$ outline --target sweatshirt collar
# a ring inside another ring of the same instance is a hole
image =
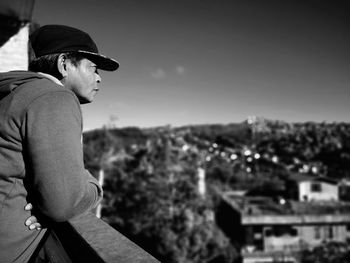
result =
[[[61,86],[63,86],[63,84],[55,77],[49,74],[44,73],[40,72],[36,72],[39,74],[43,76],[48,79],[49,79],[55,83]]]

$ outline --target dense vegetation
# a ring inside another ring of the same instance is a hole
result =
[[[311,250],[308,250],[302,251],[301,256],[301,263],[349,263],[350,259],[350,249],[348,244],[341,243],[339,242],[334,242],[324,243],[319,246],[318,246]]]
[[[87,168],[97,176],[102,169],[105,173],[104,187],[105,193],[102,214],[103,218],[113,226],[164,262],[232,262],[238,258],[237,251],[216,225],[214,217],[216,206],[215,189],[224,190],[234,189],[248,191],[249,194],[268,195],[289,195],[288,179],[294,173],[327,176],[337,180],[350,177],[350,124],[342,123],[299,123],[293,124],[277,121],[267,121],[262,118],[243,123],[224,125],[210,125],[190,126],[174,128],[164,127],[149,129],[128,128],[122,129],[105,129],[88,132],[84,136],[84,145],[85,161]],[[205,169],[206,193],[201,192],[198,168]]]

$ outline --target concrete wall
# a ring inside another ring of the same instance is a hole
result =
[[[245,225],[287,225],[285,224],[294,225],[303,225],[307,224],[311,225],[318,224],[350,224],[350,214],[346,213],[342,214],[329,214],[323,215],[314,213],[316,214],[310,215],[305,214],[295,215],[244,215],[242,218],[242,224]]]
[[[28,66],[28,45],[29,27],[29,23],[27,25],[21,28],[18,33],[10,38],[4,45],[0,47],[0,72],[4,72],[14,70],[27,70]]]
[[[296,251],[300,250],[300,238],[298,237],[294,237],[286,235],[285,236],[277,237],[265,237],[264,242],[264,250],[265,252],[278,251],[286,251],[284,252]]]
[[[332,241],[330,240],[336,241],[345,242],[347,237],[347,234],[346,225],[306,225],[304,226],[298,226],[298,232],[300,239],[303,243],[308,245],[308,247],[313,247],[319,245],[324,241]],[[330,235],[330,231],[332,232],[332,236]]]

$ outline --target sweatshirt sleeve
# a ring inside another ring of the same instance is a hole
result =
[[[84,168],[83,155],[83,149],[81,140],[82,132],[82,119],[80,106],[78,101],[74,94],[67,91],[56,91],[42,95],[34,100],[27,108],[25,120],[26,120],[26,150],[29,167],[29,172],[26,176],[31,185],[34,207],[44,215],[57,222],[66,221],[93,208],[99,203],[102,198],[102,189],[96,179]]]

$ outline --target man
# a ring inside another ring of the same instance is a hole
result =
[[[119,67],[118,62],[99,54],[95,43],[87,33],[71,27],[59,25],[48,25],[40,28],[29,37],[36,58],[29,65],[29,71],[16,71],[0,74],[0,259],[1,263],[12,262],[35,262],[40,262],[35,257],[42,257],[46,259],[47,255],[37,254],[42,243],[47,240],[55,241],[55,236],[50,231],[50,227],[31,231],[24,222],[31,214],[23,208],[29,203],[33,204],[33,214],[49,226],[53,223],[65,221],[91,210],[98,204],[102,197],[102,190],[96,179],[84,169],[81,138],[82,132],[82,117],[80,104],[92,102],[99,89],[98,84],[102,81],[97,69],[113,71]]]

